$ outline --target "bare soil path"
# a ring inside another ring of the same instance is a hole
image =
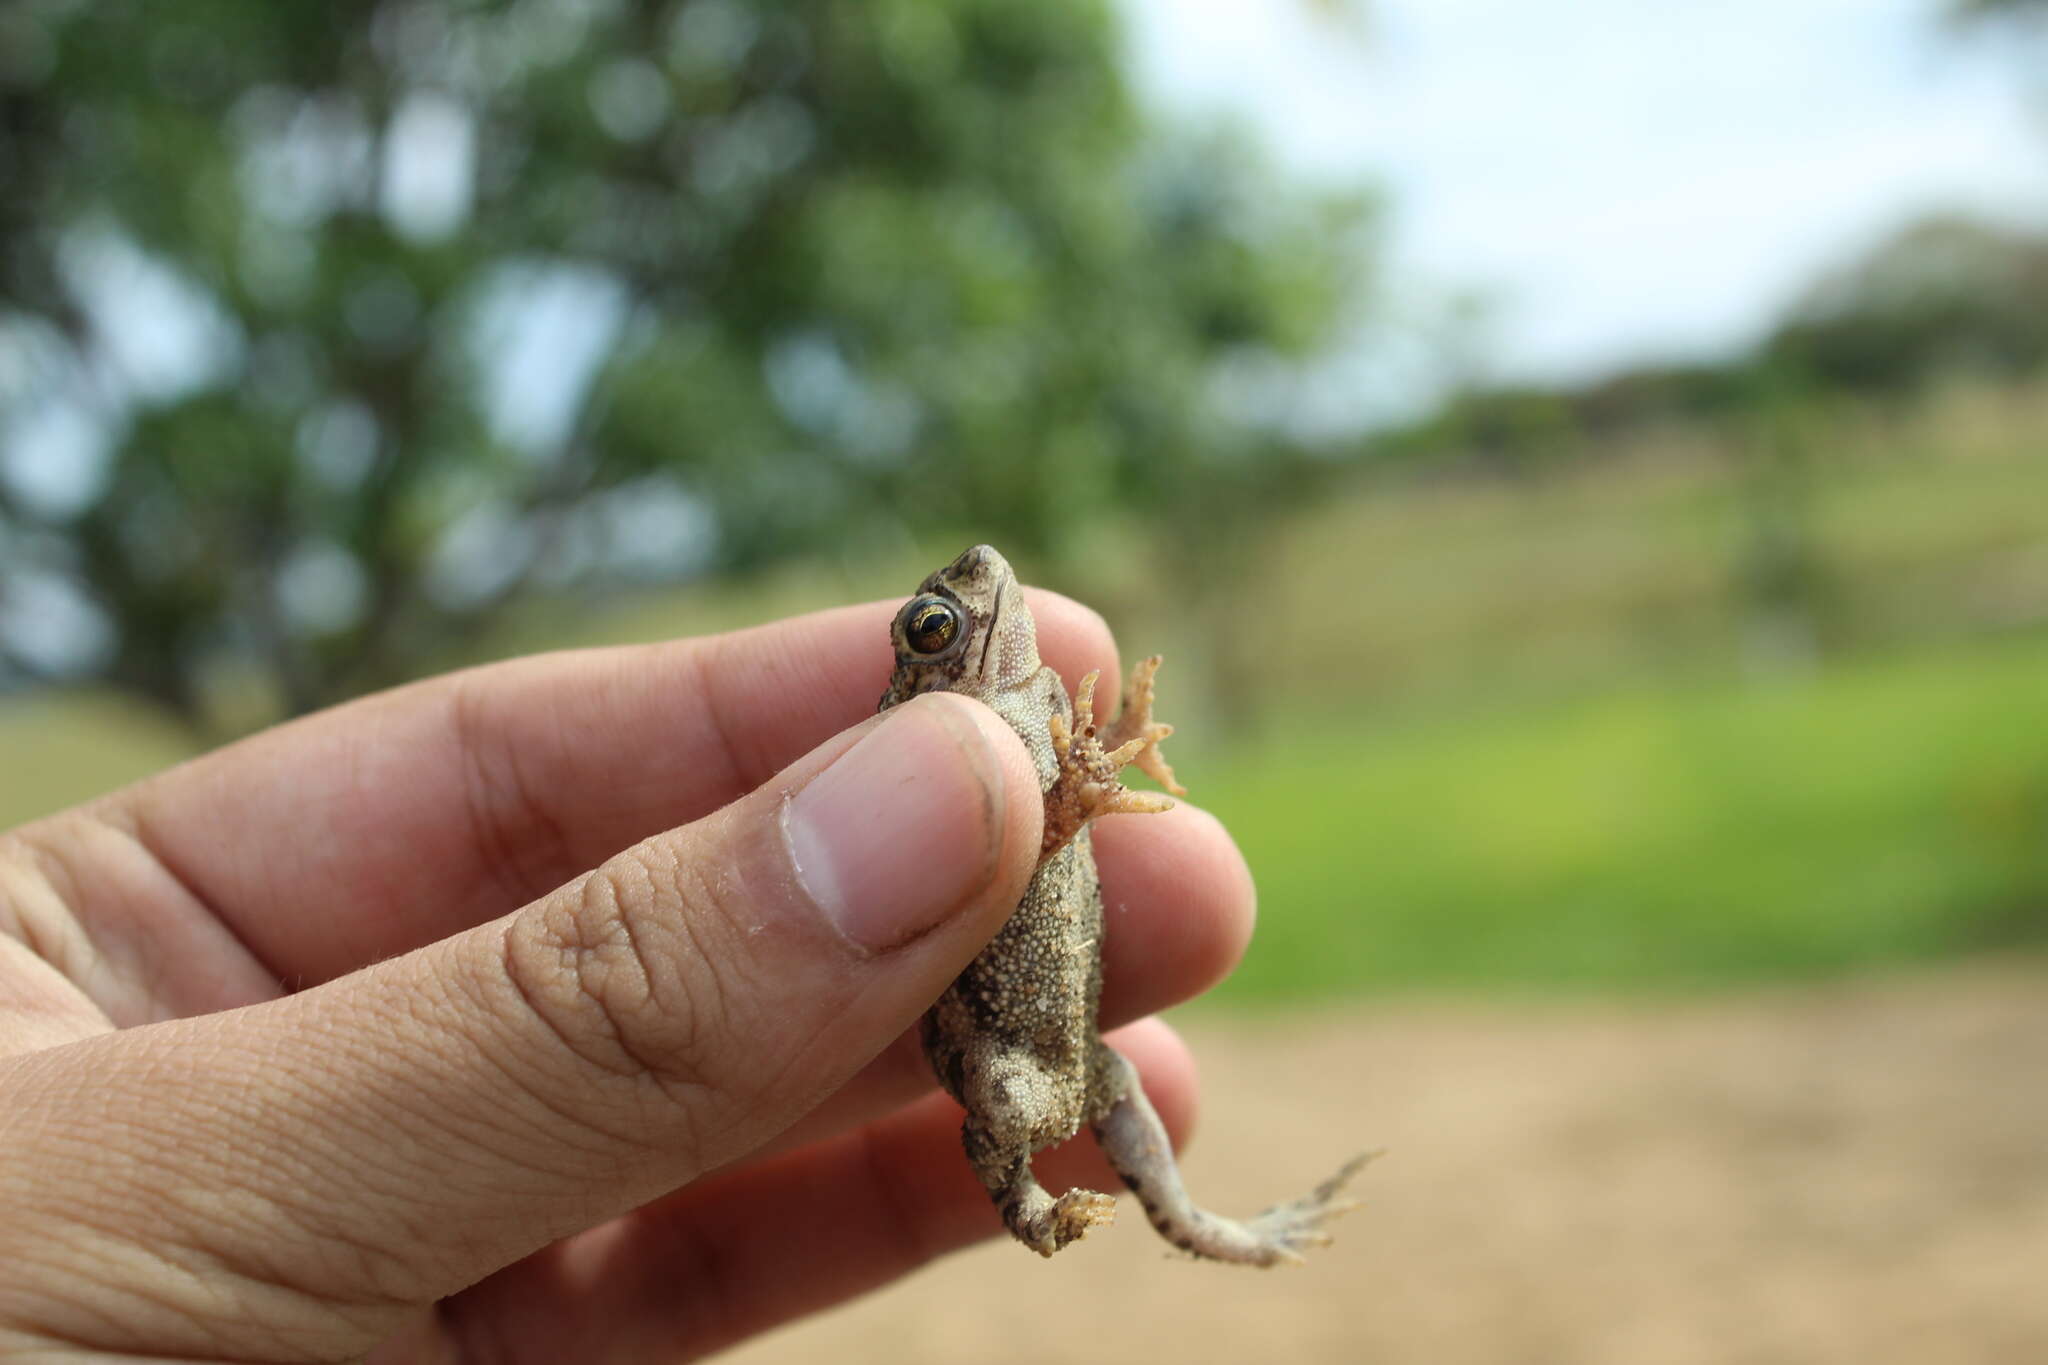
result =
[[[1117,1224],[1045,1264],[1013,1245],[992,1243],[937,1265],[905,1284],[727,1355],[743,1365],[1083,1362],[1244,1365],[1265,1361],[1669,1365],[1739,1362],[2018,1365],[2048,1361],[2048,964],[2019,962],[1685,1002],[1372,1006],[1243,1022],[1202,1014],[1186,1027],[1204,1068],[1207,1114],[1187,1164],[1196,1194],[1226,1211],[1244,1212],[1312,1183],[1345,1151],[1374,1144],[1392,1149],[1361,1181],[1368,1206],[1339,1223],[1339,1242],[1305,1268],[1261,1273],[1170,1259],[1131,1206]]]

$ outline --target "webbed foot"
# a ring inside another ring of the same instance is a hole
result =
[[[1301,1263],[1306,1250],[1332,1241],[1322,1225],[1358,1205],[1338,1197],[1345,1185],[1377,1152],[1353,1158],[1308,1194],[1243,1220],[1218,1215],[1196,1205],[1188,1194],[1174,1158],[1166,1131],[1144,1093],[1134,1069],[1118,1054],[1104,1046],[1101,1062],[1113,1101],[1093,1125],[1098,1142],[1107,1159],[1139,1201],[1157,1233],[1176,1248],[1196,1257],[1259,1266]]]
[[[1028,1231],[1012,1224],[1013,1234],[1043,1257],[1050,1257],[1069,1243],[1078,1240],[1095,1226],[1107,1226],[1115,1221],[1116,1199],[1108,1194],[1077,1188],[1060,1195]]]
[[[1100,674],[1092,671],[1082,679],[1074,698],[1072,726],[1056,711],[1049,719],[1049,733],[1059,767],[1053,783],[1044,796],[1045,812],[1041,862],[1069,842],[1092,820],[1110,813],[1157,813],[1171,808],[1173,801],[1153,793],[1130,791],[1117,777],[1123,766],[1134,763],[1177,794],[1185,794],[1158,751],[1158,743],[1172,733],[1172,727],[1151,720],[1152,679],[1161,660],[1155,655],[1135,668],[1122,711],[1110,730],[1111,745],[1106,748],[1093,714],[1093,695]]]
[[[1016,1174],[1006,1186],[991,1192],[1006,1227],[1019,1242],[1047,1259],[1069,1244],[1082,1238],[1092,1228],[1114,1223],[1117,1200],[1111,1195],[1081,1188],[1070,1189],[1055,1199],[1033,1179],[1027,1162],[1019,1162]]]
[[[1327,1221],[1361,1206],[1358,1200],[1336,1197],[1358,1170],[1382,1153],[1378,1150],[1357,1155],[1308,1194],[1294,1200],[1279,1204],[1243,1221],[1242,1226],[1256,1248],[1270,1255],[1270,1259],[1249,1258],[1260,1264],[1299,1263],[1307,1249],[1330,1244],[1333,1239],[1322,1227]]]
[[[1134,668],[1124,690],[1116,720],[1109,726],[1102,743],[1111,750],[1123,751],[1133,739],[1143,744],[1130,761],[1169,792],[1177,796],[1186,796],[1186,791],[1177,781],[1159,746],[1160,742],[1174,733],[1173,725],[1153,721],[1151,711],[1154,699],[1153,683],[1163,657],[1155,654],[1139,662]]]

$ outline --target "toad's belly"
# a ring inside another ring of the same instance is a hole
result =
[[[1002,1056],[1074,1087],[1073,1108],[1078,1115],[1096,1036],[1101,976],[1099,947],[1104,913],[1089,836],[1085,831],[1041,866],[1004,928],[960,975],[924,1018],[925,1050],[942,1084],[958,1101],[973,1108],[967,1074],[977,1061]]]

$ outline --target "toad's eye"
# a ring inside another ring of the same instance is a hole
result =
[[[958,636],[961,623],[961,612],[951,603],[939,598],[927,598],[910,604],[904,615],[904,636],[910,648],[919,654],[936,655],[947,649]]]

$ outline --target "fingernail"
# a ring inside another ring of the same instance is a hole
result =
[[[919,698],[899,708],[786,803],[781,814],[784,838],[798,880],[816,906],[847,940],[868,949],[880,951],[908,942],[956,913],[992,877],[1001,835],[1002,776],[994,749],[963,701],[948,697]]]

